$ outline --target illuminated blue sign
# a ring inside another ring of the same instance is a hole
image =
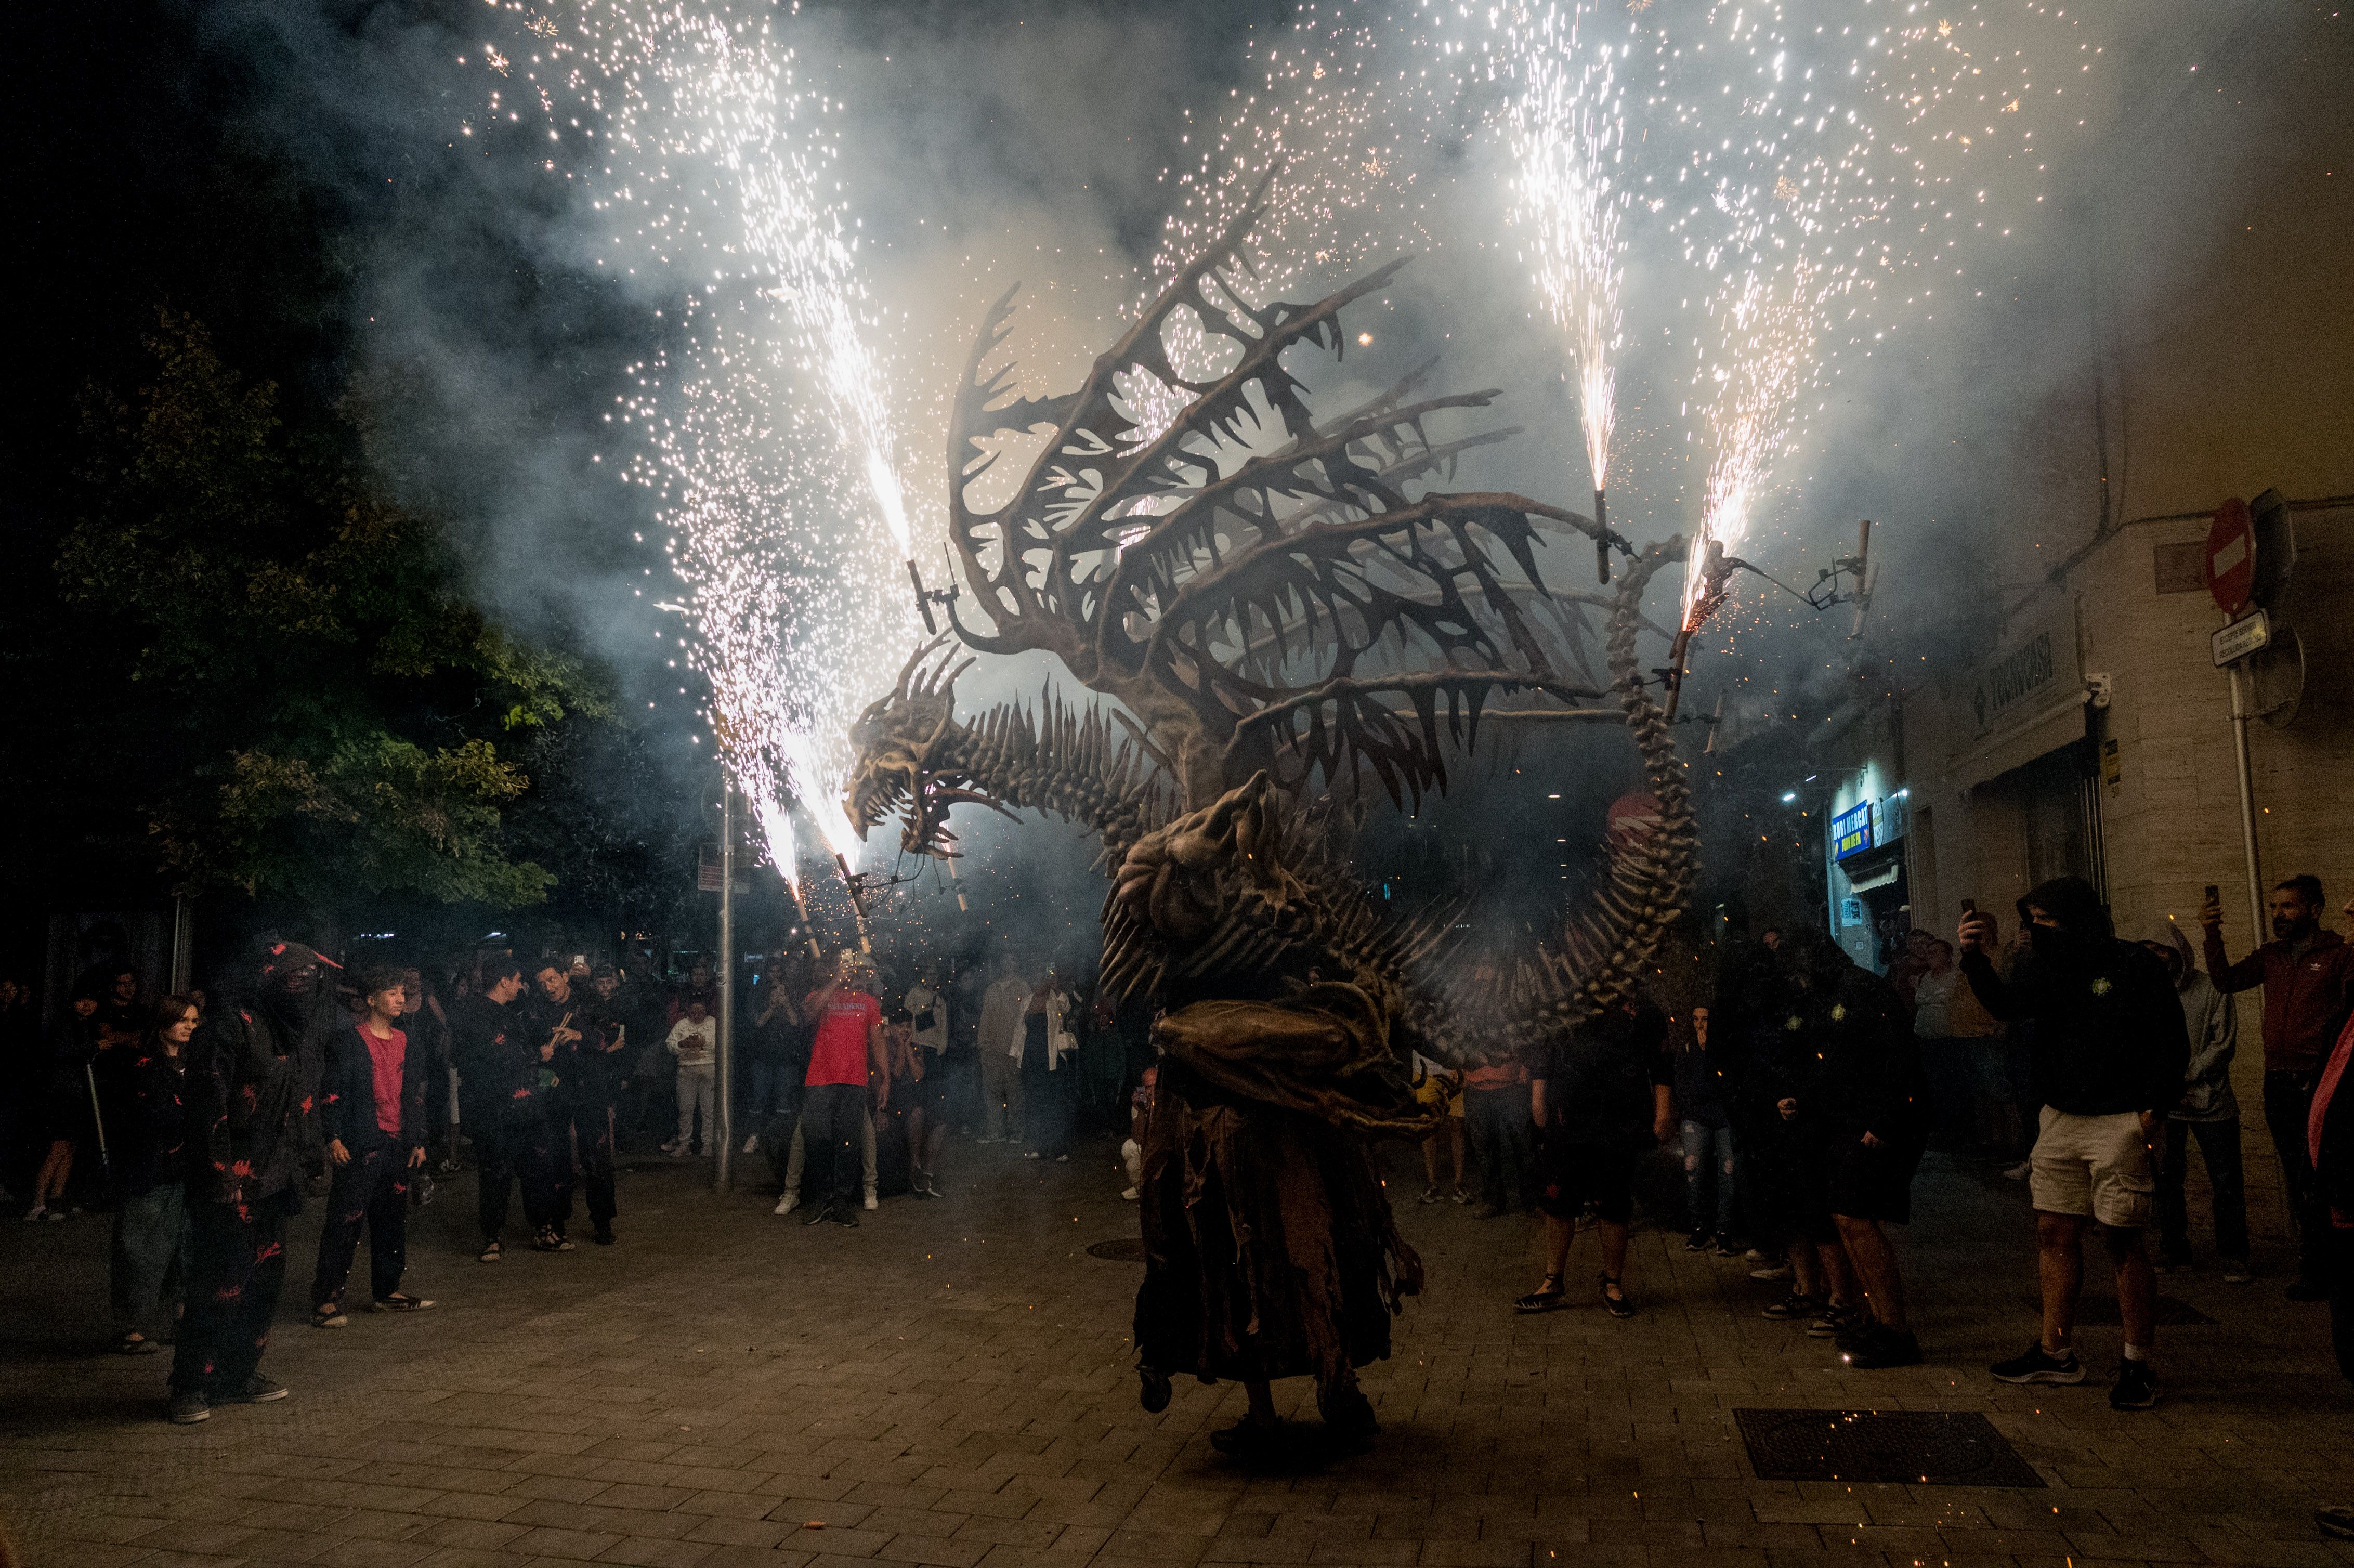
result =
[[[1835,815],[1830,825],[1835,860],[1843,861],[1874,847],[1874,839],[1871,801],[1865,801]]]

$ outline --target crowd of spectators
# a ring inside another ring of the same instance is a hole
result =
[[[223,1009],[197,992],[144,1001],[137,973],[111,965],[84,975],[45,1030],[30,987],[0,981],[0,1176],[28,1222],[112,1211],[111,1298],[118,1348],[140,1355],[174,1341],[173,1418],[202,1420],[215,1404],[282,1397],[258,1364],[284,1266],[285,1223],[306,1192],[325,1200],[309,1315],[322,1330],[347,1326],[348,1276],[366,1231],[370,1311],[416,1314],[435,1303],[404,1289],[408,1216],[444,1178],[473,1170],[481,1263],[500,1262],[510,1241],[551,1255],[573,1250],[576,1188],[597,1245],[615,1244],[620,1158],[708,1159],[726,1135],[769,1161],[779,1215],[852,1228],[886,1198],[944,1199],[958,1139],[1065,1164],[1086,1132],[1119,1137],[1127,1199],[1136,1197],[1154,1093],[1150,1021],[1017,954],[960,969],[801,949],[748,961],[736,975],[733,1118],[718,1077],[720,981],[700,963],[672,983],[574,959],[482,954],[433,980],[415,967],[343,969],[299,943],[273,942]],[[2204,1163],[2214,1264],[2232,1285],[2253,1278],[2234,1064],[2240,991],[2264,987],[2263,1108],[2297,1245],[2294,1299],[2332,1298],[2337,1353],[2354,1377],[2354,1094],[2343,1089],[2354,1033],[2354,948],[2324,928],[2320,885],[2298,876],[2273,890],[2270,942],[2234,961],[2211,895],[2198,947],[2172,922],[2139,942],[2118,939],[2090,885],[2063,877],[2022,897],[2010,942],[1992,915],[1971,909],[1952,941],[1914,931],[1882,977],[1858,966],[1820,930],[1725,932],[1709,993],[1670,1009],[1638,989],[1532,1061],[1502,1053],[1412,1063],[1417,1097],[1443,1117],[1422,1150],[1424,1204],[1453,1200],[1481,1218],[1538,1213],[1546,1268],[1515,1309],[1544,1313],[1574,1303],[1569,1261],[1583,1228],[1598,1243],[1592,1298],[1614,1318],[1640,1310],[1628,1277],[1628,1234],[1648,1151],[1681,1163],[1681,1199],[1647,1194],[1682,1228],[1686,1248],[1742,1266],[1774,1290],[1760,1312],[1832,1340],[1860,1372],[1923,1360],[1891,1229],[1911,1221],[1914,1178],[1932,1147],[2028,1183],[2042,1317],[2033,1342],[1990,1374],[2024,1384],[2086,1382],[2073,1337],[2088,1249],[2114,1273],[2125,1339],[2110,1403],[2123,1410],[2156,1403],[2154,1273],[2194,1266],[2189,1151]]]

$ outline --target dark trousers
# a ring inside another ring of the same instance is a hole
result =
[[[1021,1073],[1024,1127],[1031,1142],[1044,1159],[1051,1159],[1068,1154],[1071,1118],[1069,1089],[1078,1062],[1076,1055],[1066,1057],[1059,1070],[1048,1071],[1043,1050],[1034,1053],[1026,1052]],[[1038,1057],[1034,1066],[1032,1055]]]
[[[2195,1135],[2211,1186],[2216,1251],[2222,1259],[2245,1261],[2249,1254],[2240,1125],[2236,1117],[2226,1120],[2185,1121],[2169,1119],[2165,1125],[2162,1160],[2158,1178],[2157,1203],[2163,1256],[2170,1260],[2188,1260],[2190,1251],[2185,1183],[2190,1139]]]
[[[578,1172],[590,1221],[599,1230],[607,1229],[617,1213],[614,1157],[617,1108],[614,1097],[592,1090],[559,1097],[554,1118],[554,1153],[565,1174],[556,1223],[560,1233],[566,1226],[571,1214],[573,1156],[577,1150]]]
[[[814,1206],[859,1202],[863,1181],[862,1129],[866,1090],[864,1085],[808,1086],[803,1091],[801,1119],[807,1162],[804,1181],[811,1190],[811,1201]]]
[[[170,1383],[174,1389],[210,1393],[239,1392],[252,1377],[265,1348],[285,1273],[285,1236],[288,1220],[300,1205],[292,1190],[250,1205],[191,1202],[186,1316],[179,1330]]]
[[[2307,1120],[2318,1072],[2288,1073],[2267,1070],[2264,1075],[2264,1108],[2266,1124],[2282,1168],[2285,1202],[2299,1245],[2299,1278],[2317,1283],[2328,1278],[2329,1215],[2314,1213],[2317,1190],[2307,1148]]]
[[[549,1227],[560,1228],[569,1212],[570,1158],[567,1141],[559,1168],[554,1124],[537,1098],[471,1106],[463,1115],[478,1152],[478,1218],[485,1242],[498,1239],[506,1223],[513,1188],[520,1183],[526,1224],[535,1232]]]
[[[1464,1094],[1466,1131],[1479,1173],[1483,1201],[1498,1210],[1524,1208],[1530,1199],[1533,1127],[1529,1089],[1523,1085],[1497,1089],[1467,1089]]]
[[[378,1142],[353,1150],[347,1164],[334,1168],[321,1238],[312,1302],[316,1307],[341,1306],[363,1222],[369,1234],[372,1299],[383,1300],[398,1290],[405,1267],[409,1147],[389,1142]]]
[[[110,1263],[111,1298],[121,1330],[150,1335],[170,1325],[184,1277],[186,1245],[186,1218],[184,1184],[176,1181],[124,1195],[115,1216]]]

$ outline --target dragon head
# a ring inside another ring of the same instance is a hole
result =
[[[949,809],[959,802],[998,803],[966,788],[964,776],[948,766],[947,756],[960,730],[955,720],[954,683],[973,660],[943,656],[926,665],[948,641],[944,635],[920,646],[904,667],[893,691],[868,706],[850,730],[856,756],[843,804],[853,824],[863,834],[896,810],[904,821],[902,849],[907,853],[949,857],[953,836],[946,831]]]

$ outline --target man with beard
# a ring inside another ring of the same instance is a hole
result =
[[[286,1398],[287,1389],[258,1371],[284,1276],[286,1221],[300,1209],[300,1124],[312,1109],[306,1099],[319,1075],[319,1025],[323,998],[317,972],[329,962],[302,944],[278,941],[265,949],[252,1001],[207,1023],[192,1040],[183,1091],[188,1155],[187,1213],[190,1233],[184,1321],[179,1330],[168,1407],[169,1419],[182,1425],[205,1421],[214,1404],[264,1403]]]
[[[2141,946],[2116,940],[2096,893],[2083,878],[2062,877],[2040,885],[2018,903],[2031,945],[2009,982],[1997,973],[1988,955],[1998,940],[1997,922],[1982,910],[1965,916],[1957,934],[1963,971],[1976,996],[1998,1020],[2033,1022],[2032,1087],[2043,1109],[2031,1155],[2031,1194],[2037,1215],[2043,1322],[2041,1338],[2022,1353],[1990,1369],[1997,1380],[2016,1383],[2082,1383],[2086,1375],[2072,1347],[2087,1222],[2096,1224],[2115,1270],[2124,1333],[2123,1361],[2109,1403],[2115,1410],[2147,1408],[2158,1401],[2158,1383],[2148,1357],[2154,1340],[2154,1273],[2142,1236],[2151,1218],[2155,1177],[2151,1145],[2162,1118],[2180,1099],[2190,1051],[2184,1017],[2163,965]]]
[[[2267,900],[2273,940],[2236,964],[2227,962],[2220,902],[2211,895],[2200,907],[2206,968],[2216,987],[2228,995],[2263,985],[2264,1115],[2281,1165],[2287,1206],[2299,1244],[2299,1277],[2286,1291],[2292,1300],[2318,1301],[2328,1298],[2330,1224],[2317,1203],[2306,1129],[2322,1064],[2354,1010],[2354,947],[2318,926],[2325,896],[2319,878],[2302,874],[2277,884]]]
[[[479,1260],[496,1263],[503,1255],[502,1234],[514,1185],[521,1179],[526,1221],[535,1233],[553,1220],[553,1193],[547,1191],[547,1171],[529,1169],[525,1156],[535,1141],[544,1145],[537,1097],[538,1054],[528,1038],[519,1000],[525,986],[520,964],[504,958],[484,965],[482,992],[461,999],[451,1012],[452,1048],[461,1081],[461,1121],[474,1146],[478,1175],[478,1217],[484,1240]]]
[[[611,1224],[616,1213],[614,1145],[626,1033],[599,997],[585,984],[577,984],[570,971],[552,961],[542,966],[535,977],[537,993],[530,1005],[529,1036],[544,1047],[553,1045],[554,1091],[548,1101],[550,1155],[559,1177],[553,1231],[556,1245],[550,1247],[545,1234],[535,1243],[544,1250],[567,1250],[566,1234],[571,1212],[571,1163],[576,1148],[596,1244],[610,1246],[615,1240]]]

